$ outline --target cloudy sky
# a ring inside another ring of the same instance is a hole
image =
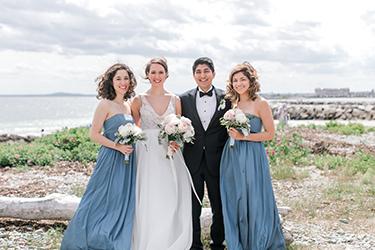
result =
[[[353,90],[367,90],[375,88],[375,2],[371,0],[240,0],[195,0],[183,1],[161,0],[154,1],[136,0],[0,0],[0,94],[30,94],[60,92],[95,94],[96,88],[94,79],[113,63],[120,62],[128,64],[138,76],[138,92],[146,90],[148,85],[142,78],[143,69],[149,59],[156,56],[166,56],[170,69],[170,76],[166,83],[166,88],[176,93],[180,93],[195,86],[192,76],[191,66],[196,57],[207,56],[214,60],[216,69],[215,85],[224,89],[228,73],[234,65],[245,60],[250,62],[259,70],[262,92],[312,92],[316,87],[329,88],[349,87]]]

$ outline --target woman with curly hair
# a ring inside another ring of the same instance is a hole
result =
[[[136,85],[136,80],[133,73],[127,65],[118,63],[111,66],[104,74],[97,78],[98,84],[98,93],[97,98],[101,100],[96,109],[90,131],[90,138],[101,145],[98,155],[95,168],[76,212],[64,234],[61,249],[65,250],[86,249],[130,249],[135,205],[135,187],[136,169],[132,146],[127,145],[115,144],[115,133],[120,125],[133,122],[130,106],[127,100],[134,95],[134,89]],[[124,154],[130,154],[130,164],[124,165]]]
[[[221,160],[220,173],[220,185],[223,210],[226,243],[229,250],[268,250],[285,249],[285,243],[272,187],[268,161],[263,142],[274,138],[275,130],[271,108],[266,100],[259,96],[260,87],[257,72],[249,63],[245,62],[234,67],[229,76],[226,97],[231,100],[232,106],[242,110],[246,115],[251,128],[248,136],[233,128],[228,129],[229,136],[235,139],[234,147],[230,147],[228,140],[224,148]]]

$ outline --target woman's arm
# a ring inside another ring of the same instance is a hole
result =
[[[108,102],[106,100],[102,100],[98,105],[95,111],[93,119],[91,128],[90,129],[90,139],[97,143],[98,143],[106,147],[111,148],[115,150],[117,150],[124,154],[128,154],[132,153],[133,150],[131,145],[124,145],[116,144],[101,134],[101,132],[104,122],[108,117],[110,113],[109,110],[110,106]]]
[[[272,111],[267,101],[263,100],[261,100],[259,106],[259,114],[263,124],[264,130],[264,132],[256,133],[252,133],[247,136],[245,136],[236,129],[232,128],[229,129],[229,135],[235,139],[236,140],[258,141],[265,141],[272,140],[275,134],[275,128],[273,118]]]
[[[177,96],[175,96],[176,100],[175,101],[175,105],[176,115],[180,115],[182,114],[181,101],[179,97]]]
[[[132,100],[131,107],[131,112],[135,123],[139,128],[141,124],[140,114],[140,110],[141,106],[142,105],[141,100],[139,95],[138,95]]]

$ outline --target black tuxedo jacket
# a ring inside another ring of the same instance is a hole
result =
[[[223,100],[225,94],[223,90],[214,88],[217,100],[216,105],[215,112],[206,131],[204,129],[198,114],[196,106],[196,98],[198,89],[195,88],[180,95],[182,110],[182,115],[190,119],[195,130],[195,137],[194,144],[185,143],[183,150],[183,154],[186,164],[189,169],[191,174],[193,175],[199,171],[201,160],[205,153],[209,173],[217,177],[220,172],[219,170],[221,157],[224,145],[228,137],[225,127],[221,125],[219,120],[231,106],[229,101],[225,100],[225,108],[218,110],[221,100]]]

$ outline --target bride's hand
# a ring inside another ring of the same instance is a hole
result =
[[[169,147],[173,150],[173,154],[174,153],[179,150],[180,146],[174,141],[172,141],[169,143]]]
[[[128,145],[116,144],[116,149],[122,153],[125,154],[129,155],[130,154],[133,152],[133,148],[132,145]]]

